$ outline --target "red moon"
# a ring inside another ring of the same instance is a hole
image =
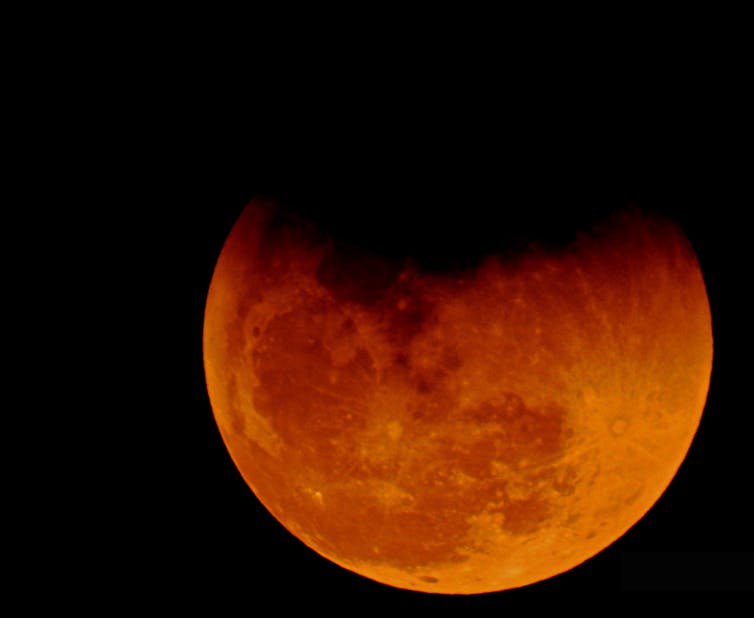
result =
[[[283,526],[316,552],[345,568],[391,586],[434,593],[473,594],[524,586],[570,570],[614,542],[648,511],[670,483],[687,452],[699,424],[709,385],[713,348],[710,310],[701,270],[691,246],[677,223],[633,209],[613,216],[558,251],[534,246],[514,256],[490,256],[475,267],[444,274],[425,272],[409,259],[389,259],[341,243],[271,202],[255,200],[241,213],[219,256],[207,298],[203,339],[207,387],[217,424],[231,457],[256,496]]]

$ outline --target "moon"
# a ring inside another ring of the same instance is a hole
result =
[[[616,541],[652,507],[672,480],[692,442],[705,405],[713,358],[711,316],[702,272],[688,239],[673,220],[636,209],[615,213],[559,249],[532,245],[509,254],[489,255],[472,267],[429,271],[405,256],[385,256],[345,243],[273,201],[255,199],[241,212],[218,258],[205,305],[203,348],[207,387],[216,422],[229,453],[249,487],[271,514],[297,538],[327,559],[358,574],[394,587],[434,593],[475,594],[522,587],[570,570]]]

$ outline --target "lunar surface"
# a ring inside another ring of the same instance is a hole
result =
[[[712,362],[711,316],[701,271],[689,242],[672,221],[634,211],[618,214],[559,251],[533,248],[503,257],[490,256],[475,267],[444,274],[425,272],[409,259],[385,258],[327,237],[305,220],[282,212],[275,204],[256,200],[245,209],[230,234],[217,263],[207,298],[204,328],[204,360],[211,405],[227,449],[252,491],[281,524],[316,552],[347,569],[391,586],[434,593],[465,594],[495,591],[526,585],[567,571],[614,542],[652,507],[674,476],[691,443],[704,408]]]

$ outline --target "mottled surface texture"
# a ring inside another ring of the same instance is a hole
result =
[[[217,422],[232,457],[255,494],[285,527],[320,554],[353,571],[397,587],[444,593],[476,593],[524,585],[568,570],[616,540],[654,504],[683,460],[698,425],[706,397],[712,361],[711,321],[703,280],[693,252],[679,230],[670,223],[635,213],[623,214],[558,254],[535,250],[504,263],[493,256],[473,270],[448,276],[422,274],[410,262],[390,261],[328,241],[301,222],[273,222],[274,205],[255,202],[244,211],[223,249],[211,284],[205,316],[204,351],[208,389]]]

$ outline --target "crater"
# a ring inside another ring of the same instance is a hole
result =
[[[386,325],[387,335],[399,346],[405,345],[415,338],[426,326],[434,312],[435,306],[415,290],[409,290],[406,285],[401,285],[399,289],[391,290],[385,298],[384,308],[380,302],[380,307],[386,317]],[[393,297],[398,297],[397,302]]]
[[[610,428],[612,433],[617,436],[623,435],[628,427],[628,424],[626,420],[622,418],[618,418],[612,423]]]
[[[420,576],[418,579],[423,582],[428,583],[438,583],[439,579],[435,577],[431,576]]]

